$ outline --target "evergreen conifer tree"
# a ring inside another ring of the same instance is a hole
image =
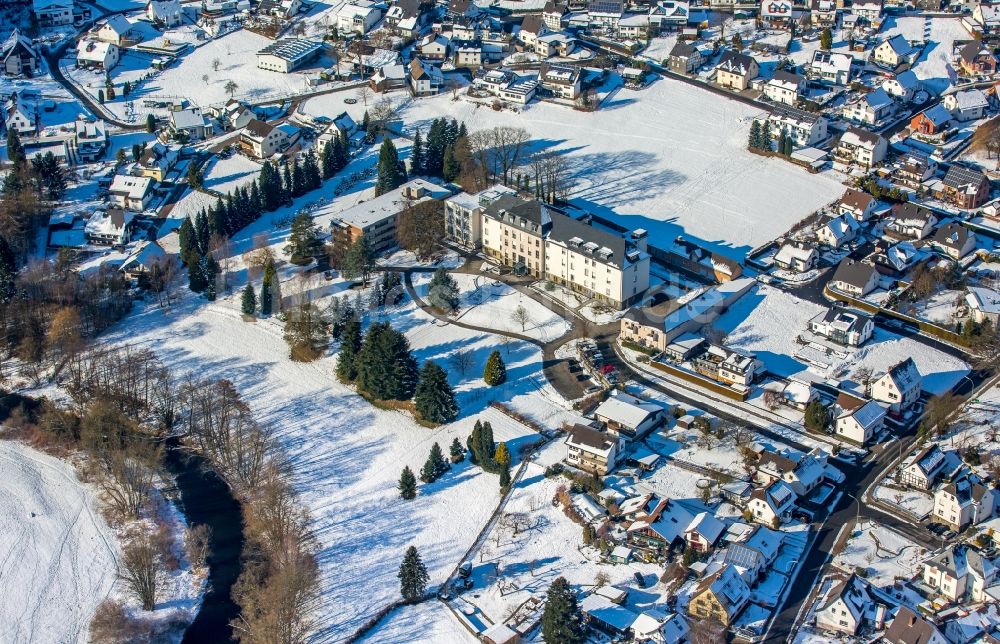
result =
[[[440,176],[442,172],[445,145],[444,132],[445,123],[444,119],[434,119],[428,132],[426,144],[424,171],[427,176]]]
[[[752,149],[761,149],[761,132],[760,123],[755,119],[751,127],[749,137],[748,146]]]
[[[458,463],[464,460],[465,452],[457,436],[452,441],[449,451],[449,455],[452,463]]]
[[[499,484],[501,489],[505,491],[509,488],[512,479],[511,478],[510,469],[509,465],[498,464],[499,469],[500,467]]]
[[[204,208],[196,215],[194,223],[195,237],[197,244],[197,250],[200,255],[208,254],[209,248],[210,231],[208,217]]]
[[[346,322],[340,335],[340,350],[336,369],[338,377],[343,381],[348,382],[353,381],[358,373],[355,365],[357,354],[361,347],[361,327],[360,322],[355,316],[351,316]]]
[[[16,169],[20,169],[26,161],[26,155],[19,136],[19,131],[15,128],[8,128],[6,142],[8,159]]]
[[[335,166],[336,162],[335,151],[338,139],[334,138],[324,146],[321,156],[320,163],[322,175],[322,179],[329,179],[335,174],[336,170]]]
[[[318,235],[318,231],[310,215],[303,211],[295,216],[292,223],[288,243],[284,250],[291,255],[290,262],[296,265],[303,266],[310,263],[320,252],[322,247]]]
[[[207,284],[203,270],[203,258],[195,250],[191,250],[185,260],[189,275],[189,287],[192,292],[200,293],[205,291]]]
[[[320,187],[322,183],[322,178],[320,169],[314,151],[310,149],[305,156],[303,167],[304,183],[306,191],[314,190]]]
[[[425,174],[425,159],[423,141],[419,130],[415,133],[410,155],[410,175],[421,175]]]
[[[267,316],[272,314],[273,307],[273,298],[276,296],[277,278],[276,270],[272,261],[268,260],[265,266],[262,286],[260,296],[260,301],[261,315]]]
[[[442,424],[454,420],[458,413],[458,408],[453,391],[448,381],[446,372],[433,361],[426,361],[421,370],[418,383],[415,390],[414,401],[417,413],[426,421]]]
[[[146,131],[151,134],[156,132],[156,121],[154,116],[152,113],[148,113],[146,119]]]
[[[453,277],[443,268],[438,268],[434,273],[428,288],[428,299],[433,306],[439,309],[447,311],[454,311],[459,306],[459,291],[457,283]]]
[[[421,470],[420,477],[423,482],[428,483],[435,481],[445,472],[450,469],[450,464],[444,459],[442,449],[436,441],[432,446],[427,459]]]
[[[442,172],[442,177],[449,182],[455,181],[461,173],[461,166],[457,158],[454,145],[450,145],[445,149]]]
[[[548,592],[542,618],[542,633],[546,644],[582,644],[585,640],[585,631],[576,598],[576,594],[571,590],[565,578],[559,577],[552,583]]]
[[[256,310],[256,297],[254,288],[252,284],[248,283],[243,292],[241,300],[241,310],[244,315],[253,315]]]
[[[201,272],[205,281],[205,297],[210,301],[215,301],[217,293],[217,277],[219,273],[219,266],[211,253],[201,257]]]
[[[425,591],[429,576],[415,546],[410,546],[407,551],[401,564],[398,575],[403,599],[409,603],[418,600]]]
[[[381,400],[408,400],[413,396],[418,374],[416,362],[410,351],[409,343],[405,336],[394,329],[386,321],[370,325],[356,359],[357,372],[356,381],[360,389]]]
[[[376,196],[390,192],[404,183],[406,178],[401,171],[398,153],[391,139],[387,137],[383,141],[380,149],[377,167],[376,190]]]
[[[361,279],[366,285],[374,266],[375,254],[367,235],[362,235],[348,248],[343,261],[342,273],[344,278],[348,280]]]
[[[492,351],[487,360],[483,377],[486,384],[492,387],[500,385],[506,381],[506,370],[505,365],[499,350]]]
[[[400,492],[400,496],[405,500],[412,500],[416,495],[416,479],[411,469],[407,466],[405,466],[401,474],[398,486]]]

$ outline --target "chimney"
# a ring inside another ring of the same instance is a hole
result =
[[[632,241],[638,249],[644,252],[647,250],[647,240],[648,234],[645,229],[637,229],[632,231],[630,235]]]

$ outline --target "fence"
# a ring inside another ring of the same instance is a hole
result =
[[[884,308],[866,301],[858,299],[826,285],[824,289],[824,295],[829,299],[845,302],[863,311],[877,315],[883,315],[917,326],[921,334],[929,335],[963,349],[968,348],[965,340],[960,334],[924,320],[907,315],[898,311]]]

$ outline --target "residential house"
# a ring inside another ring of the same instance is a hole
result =
[[[968,600],[972,602],[981,602],[987,599],[986,589],[995,584],[997,577],[997,571],[992,561],[972,546],[965,544],[951,544],[944,550],[932,556],[923,563],[922,580],[925,585],[949,601],[960,603]]]
[[[625,511],[628,501],[622,504],[622,514],[631,520],[626,532],[628,544],[637,550],[644,559],[655,561],[669,550],[678,550],[684,547],[685,530],[690,524],[694,517],[685,507],[670,499],[661,499],[651,496],[644,500],[641,496],[638,503],[632,503],[634,510],[630,512]]]
[[[521,644],[522,639],[519,633],[502,622],[498,622],[481,633],[480,637],[485,644]]]
[[[536,54],[544,58],[548,58],[553,56],[568,57],[574,52],[576,42],[574,38],[562,32],[544,34],[537,39],[534,50]]]
[[[991,49],[978,40],[972,40],[962,46],[958,53],[958,60],[961,71],[968,76],[978,76],[982,75],[991,76],[997,72],[997,59]]]
[[[950,203],[964,209],[973,209],[979,207],[989,199],[991,190],[990,181],[983,172],[969,167],[957,164],[952,164],[947,171],[943,180],[942,196]]]
[[[588,627],[613,638],[619,639],[629,635],[632,625],[639,616],[634,612],[624,606],[614,603],[599,592],[595,592],[583,598],[579,605],[583,623]]]
[[[871,168],[881,163],[886,156],[888,145],[886,138],[863,129],[850,126],[840,139],[835,150],[835,159],[841,163],[857,165],[864,168]]]
[[[919,81],[913,71],[907,70],[887,79],[881,84],[881,88],[888,94],[904,103],[908,103],[912,101],[921,86]]]
[[[936,444],[932,444],[925,447],[914,456],[912,460],[903,467],[900,479],[902,484],[919,489],[930,490],[943,470],[946,463],[945,456]]]
[[[833,27],[836,25],[838,4],[837,0],[809,0],[811,26],[819,28]]]
[[[775,525],[790,519],[792,510],[795,504],[796,495],[785,481],[776,481],[765,487],[759,487],[753,491],[747,505],[747,509],[755,521],[768,525]]]
[[[169,130],[175,137],[179,135],[189,141],[197,141],[212,137],[214,133],[214,126],[212,120],[202,113],[201,109],[197,107],[182,108],[173,110],[169,113]]]
[[[842,214],[830,219],[816,230],[816,236],[819,242],[836,249],[854,240],[857,236],[860,230],[860,225],[851,214]]]
[[[109,189],[109,199],[113,207],[135,212],[141,212],[146,209],[153,195],[153,180],[148,177],[121,175],[115,175]]]
[[[591,28],[600,29],[613,33],[617,31],[619,23],[624,15],[624,3],[620,0],[591,0],[587,6],[587,15]]]
[[[971,121],[983,118],[989,109],[990,103],[986,95],[982,90],[974,88],[955,92],[944,97],[942,104],[956,120],[963,122]]]
[[[682,41],[678,41],[671,50],[666,59],[666,65],[671,71],[681,74],[692,74],[703,64],[704,60],[699,49],[692,44]]]
[[[708,552],[712,550],[726,529],[726,524],[708,512],[701,512],[694,517],[684,532],[685,541],[688,547],[697,552]]]
[[[868,125],[879,125],[891,118],[895,112],[895,105],[893,100],[883,88],[878,88],[847,103],[843,110],[844,118]]]
[[[871,592],[867,581],[852,573],[832,587],[821,601],[820,607],[815,611],[816,628],[826,631],[833,631],[853,636],[857,634],[865,620],[865,616],[875,607],[876,600]]]
[[[885,409],[874,401],[841,392],[838,397],[833,407],[834,429],[836,435],[860,445],[865,446],[880,433],[884,425]]]
[[[179,0],[150,0],[146,6],[146,17],[155,24],[168,28],[176,27],[183,24],[185,16],[184,10]]]
[[[988,321],[995,329],[1000,327],[1000,293],[988,288],[975,286],[967,286],[966,302],[972,313],[973,320],[977,323],[981,324]]]
[[[816,49],[806,70],[807,77],[837,86],[843,86],[849,84],[851,77],[851,67],[853,59],[850,55],[842,53],[835,53]]]
[[[690,3],[685,0],[660,0],[650,3],[648,16],[650,36],[663,33],[680,31],[687,26],[690,15]]]
[[[729,543],[724,562],[730,565],[735,565],[747,571],[746,577],[753,583],[759,578],[766,574],[772,563],[776,560],[782,544],[783,538],[781,533],[761,525],[757,525],[743,532],[738,539]]]
[[[77,119],[74,123],[72,136],[67,139],[68,158],[71,162],[82,163],[90,163],[99,159],[106,151],[109,141],[106,123],[102,120],[87,117]]]
[[[386,14],[386,23],[394,33],[408,39],[416,38],[420,33],[424,25],[425,17],[424,5],[422,0],[397,0]]]
[[[917,402],[920,398],[922,383],[922,378],[912,358],[909,357],[895,365],[873,383],[871,393],[872,399],[889,404],[890,414],[897,416]]]
[[[614,434],[603,432],[581,424],[576,424],[568,433],[565,443],[568,447],[566,462],[573,467],[598,475],[605,475],[616,469],[619,452],[619,440]]]
[[[903,186],[916,190],[920,189],[924,182],[934,177],[937,171],[937,163],[924,154],[914,151],[910,151],[899,157],[894,168],[894,181]]]
[[[880,28],[883,12],[883,0],[857,0],[851,3],[849,10],[852,15],[857,17],[860,21],[865,23],[876,29]]]
[[[822,115],[782,105],[774,107],[771,111],[756,118],[762,125],[765,119],[775,137],[782,131],[790,138],[795,148],[815,146],[828,137],[828,120]]]
[[[640,440],[662,424],[664,419],[664,409],[658,404],[644,400],[623,392],[612,392],[611,396],[597,407],[593,414],[595,418],[605,424],[607,432],[626,440]]]
[[[378,23],[382,16],[382,5],[366,0],[358,0],[344,4],[337,13],[336,18],[337,30],[342,35],[354,33],[364,36]]]
[[[650,642],[657,644],[671,644],[678,642],[685,641],[689,633],[690,629],[686,619],[677,613],[668,613],[658,608],[646,608],[631,625],[632,634],[637,641]]]
[[[158,182],[163,182],[168,174],[175,166],[179,155],[176,150],[168,147],[157,141],[143,150],[136,165],[137,171],[140,176],[148,177]]]
[[[119,47],[125,46],[129,41],[133,34],[134,28],[131,22],[124,16],[120,14],[115,14],[106,19],[100,26],[96,27],[92,32],[97,41],[111,43]]]
[[[793,4],[792,0],[768,0],[765,2],[761,2],[759,14],[762,25],[771,29],[788,29],[799,16],[799,12],[793,11]]]
[[[89,218],[85,226],[85,236],[88,243],[98,245],[122,246],[130,242],[135,230],[135,214],[121,209],[109,209],[105,211],[97,211]]]
[[[346,111],[341,113],[331,120],[322,132],[317,138],[316,146],[317,150],[323,150],[328,143],[332,142],[335,138],[344,137],[349,138],[358,130],[358,126],[351,116]]]
[[[759,75],[759,66],[756,60],[750,56],[736,52],[727,50],[722,56],[716,68],[716,82],[719,86],[731,89],[735,91],[742,91],[748,88],[751,81]]]
[[[872,59],[875,63],[891,69],[895,69],[901,65],[911,63],[919,52],[914,49],[902,34],[897,34],[885,40],[873,48]]]
[[[621,40],[632,40],[643,41],[648,40],[650,24],[650,17],[648,13],[632,13],[623,15],[618,23],[617,30],[617,37]]]
[[[859,222],[865,222],[871,217],[878,202],[874,197],[863,191],[852,189],[848,189],[841,198],[836,207],[838,213],[842,215],[848,214],[854,219]]]
[[[736,619],[750,601],[750,591],[746,583],[734,566],[728,565],[699,581],[692,594],[688,609],[689,615],[700,620],[709,619],[717,620],[722,626],[727,627]]]
[[[480,8],[471,0],[449,0],[446,11],[446,15],[454,21],[471,20],[478,18],[481,13]]]
[[[977,476],[966,474],[938,487],[934,495],[933,517],[949,525],[956,532],[962,532],[966,527],[978,525],[994,516],[997,502],[995,491],[990,487],[981,483]]]
[[[483,51],[481,46],[475,45],[457,45],[455,48],[454,62],[457,67],[477,68],[483,64]]]
[[[536,46],[538,38],[543,35],[550,32],[543,22],[543,16],[536,14],[532,14],[524,17],[521,26],[517,33],[517,37],[527,50],[534,50]]]
[[[257,14],[260,16],[268,16],[282,20],[288,20],[292,18],[302,9],[303,5],[302,0],[260,0],[257,6]]]
[[[120,50],[118,46],[112,43],[99,41],[88,38],[82,38],[77,45],[77,63],[78,67],[101,69],[107,71],[117,65],[120,59]]]
[[[814,268],[818,260],[818,253],[815,248],[808,246],[804,246],[793,242],[789,242],[782,245],[778,252],[774,255],[774,265],[780,269],[800,273],[808,271]]]
[[[544,26],[551,31],[560,31],[563,27],[563,23],[571,12],[565,3],[558,2],[554,0],[549,0],[545,5],[542,12],[542,18]]]
[[[338,207],[325,206],[332,217],[331,230],[335,247],[347,249],[364,235],[371,243],[375,254],[383,254],[397,247],[397,223],[400,214],[410,207],[432,201],[441,202],[451,195],[450,191],[440,186],[421,179],[414,179],[393,190],[342,210]]]
[[[920,240],[930,235],[939,222],[935,213],[928,208],[914,204],[910,201],[902,204],[897,204],[892,207],[890,219],[885,228],[886,235],[893,239]]]
[[[857,347],[862,345],[870,339],[874,331],[874,320],[868,315],[860,311],[839,306],[833,306],[809,320],[809,331],[830,341],[844,346]]]
[[[877,250],[865,260],[878,267],[879,272],[892,277],[901,278],[911,269],[929,257],[929,253],[921,249],[919,250],[910,241],[900,241],[886,248]]]
[[[776,103],[781,103],[794,106],[798,101],[806,82],[806,79],[794,73],[779,69],[769,81],[764,86],[764,95]]]
[[[829,287],[855,297],[862,297],[873,291],[879,281],[879,274],[872,265],[848,258],[841,261],[828,284]]]
[[[74,21],[74,0],[32,0],[32,11],[38,23],[39,27],[46,28],[72,25]]]
[[[917,614],[907,606],[902,606],[898,610],[894,618],[885,632],[882,639],[887,644],[950,644],[940,631],[933,623]]]
[[[951,112],[943,105],[939,103],[930,108],[921,112],[912,118],[909,125],[911,132],[928,136],[938,136],[942,134],[947,130],[952,118]]]
[[[257,67],[264,70],[282,73],[289,73],[314,61],[322,55],[324,46],[321,42],[297,38],[286,38],[274,41],[256,53]]]
[[[258,159],[267,159],[283,149],[288,144],[287,134],[279,128],[258,119],[252,119],[241,132],[239,139],[239,147],[247,154]]]
[[[380,93],[398,89],[403,89],[409,87],[409,74],[406,67],[400,64],[387,64],[379,67],[370,80],[370,85],[373,90]]]
[[[448,59],[451,44],[449,40],[438,34],[431,33],[424,37],[415,45],[415,49],[421,60],[442,62]]]
[[[409,74],[410,88],[414,96],[422,97],[425,96],[432,96],[437,94],[444,88],[444,79],[440,69],[428,63],[422,63],[417,57],[411,60],[409,67]]]
[[[692,358],[691,365],[696,372],[744,391],[752,383],[759,371],[760,365],[754,354],[713,344],[709,344],[706,350]]]
[[[8,131],[15,130],[22,136],[31,136],[37,133],[41,122],[38,103],[39,96],[32,92],[21,90],[10,94],[8,98],[0,104],[0,115],[3,119],[3,124]]]
[[[542,87],[556,97],[573,100],[579,97],[581,90],[581,72],[579,68],[565,65],[542,64],[539,74],[539,82]]]
[[[0,46],[0,64],[3,74],[10,76],[33,76],[39,70],[39,56],[33,45],[31,40],[21,34],[19,30],[15,28],[10,35]]]
[[[149,273],[156,265],[166,261],[167,253],[157,242],[144,240],[138,243],[122,264],[119,269],[129,279],[136,283]]]
[[[930,239],[930,244],[940,252],[955,260],[962,259],[974,251],[976,247],[976,234],[969,229],[955,222],[950,222],[938,228]]]
[[[766,487],[777,481],[783,481],[799,497],[806,497],[824,480],[827,463],[826,455],[817,448],[806,454],[797,454],[781,453],[768,448],[760,451],[754,474],[754,480],[759,484]]]

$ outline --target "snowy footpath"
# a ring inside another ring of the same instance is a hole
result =
[[[0,468],[3,472],[0,495],[0,576],[6,589],[6,600],[0,604],[0,642],[86,642],[89,623],[99,603],[109,595],[115,582],[118,552],[114,533],[97,512],[94,491],[80,481],[69,464],[20,444],[0,440]]]

